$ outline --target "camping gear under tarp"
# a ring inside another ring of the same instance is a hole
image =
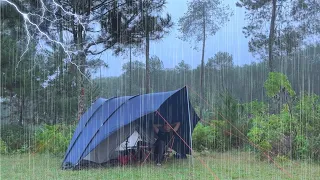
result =
[[[192,140],[191,136],[194,128],[199,120],[200,120],[190,103],[188,95],[188,89],[186,87],[173,91],[147,94],[132,96],[115,97],[110,99],[98,98],[86,112],[81,117],[78,124],[65,155],[62,165],[63,169],[75,168],[83,160],[90,161],[96,163],[104,163],[118,156],[117,151],[121,145],[136,131],[144,142],[154,143],[155,139],[153,129],[153,124],[165,124],[164,119],[171,124],[178,122],[181,123],[178,133],[180,137],[176,137],[172,149],[181,154],[191,154]]]
[[[123,151],[128,149],[132,149],[136,147],[138,141],[142,141],[140,134],[136,131],[134,131],[134,133],[121,144],[116,148],[116,151]]]

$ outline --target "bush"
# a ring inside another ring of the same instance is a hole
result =
[[[75,126],[57,125],[46,125],[39,127],[35,128],[34,126],[26,127],[21,126],[13,124],[3,125],[2,124],[1,129],[0,146],[1,154],[6,153],[25,153],[30,151],[35,152],[47,152],[52,153],[56,155],[61,155],[66,151],[75,128]]]
[[[314,136],[318,136],[320,133],[320,97],[312,94],[313,95],[303,95],[295,107],[295,115],[299,120],[299,126],[296,127],[298,133],[303,134],[307,134],[309,137]]]
[[[8,153],[8,149],[6,144],[1,138],[0,141],[0,154],[7,154]]]
[[[205,126],[200,123],[195,127],[192,137],[193,135],[193,146],[195,150],[202,151],[208,147],[212,144],[212,141],[214,137],[211,129],[210,126]]]
[[[244,146],[243,134],[247,134],[249,130],[249,122],[251,117],[251,112],[255,107],[245,104],[241,104],[228,92],[221,94],[222,99],[221,103],[218,108],[216,115],[216,118],[220,121],[215,121],[215,125],[220,122],[224,123],[214,127],[218,133],[219,137],[223,143],[220,149],[230,149],[231,147],[236,148],[240,148]],[[217,146],[213,149],[219,149]]]
[[[311,137],[309,141],[310,143],[309,142],[310,148],[310,154],[311,158],[315,160],[320,161],[320,134],[317,136],[315,136]]]
[[[29,148],[32,143],[33,132],[32,129],[18,125],[13,124],[9,124],[7,125],[2,125],[1,128],[0,132],[1,138],[6,145],[7,147],[7,152],[9,153],[18,152],[18,150],[22,148],[27,149]]]
[[[308,95],[309,94],[302,94],[299,100],[294,109],[296,113],[294,113],[298,120],[294,127],[295,127],[296,136],[294,142],[294,157],[299,159],[312,158],[315,160],[320,160],[320,102],[320,97],[316,95],[312,94]]]
[[[259,152],[264,153],[271,151],[275,154],[284,155],[288,155],[288,153],[291,153],[292,148],[291,131],[292,127],[290,126],[296,122],[296,120],[290,116],[289,111],[287,105],[283,109],[280,114],[272,115],[266,116],[268,115],[259,115],[254,117],[252,121],[252,127],[247,135],[252,142],[256,144],[261,148]]]
[[[248,103],[245,103],[242,105],[244,109],[245,114],[249,117],[247,118],[252,118],[256,116],[258,116],[265,115],[268,109],[266,104],[264,102],[260,102],[256,100]]]
[[[205,126],[203,124],[199,123],[195,128],[192,136],[194,149],[198,151],[211,150],[224,151],[226,150],[229,143],[226,142],[227,138],[225,138],[223,133],[223,129],[225,126],[225,122],[223,121],[211,121],[211,125]]]
[[[278,72],[270,72],[268,76],[268,79],[265,81],[264,86],[266,90],[266,92],[269,97],[273,97],[277,94],[278,94],[281,89],[284,88],[287,90],[291,97],[295,95],[295,93],[291,86],[291,85],[286,75],[283,74]]]
[[[252,118],[250,131],[247,134],[250,140],[262,148],[261,156],[265,152],[271,151],[273,155],[291,157],[299,159],[306,159],[311,158],[314,160],[320,160],[320,114],[319,97],[315,95],[303,95],[294,108],[291,116],[288,105],[285,104],[279,114],[258,113]]]
[[[288,162],[289,158],[286,156],[282,155],[278,155],[276,158],[276,161],[278,162],[285,163],[283,162]]]
[[[68,147],[70,140],[71,140],[74,128],[73,126],[55,125],[49,126],[51,125],[45,125],[43,129],[38,130],[36,133],[35,139],[36,141],[35,152],[39,152],[41,153],[48,152],[56,155],[60,155],[64,154]]]
[[[310,147],[308,140],[305,136],[301,135],[297,135],[295,138],[294,145],[294,153],[296,158],[301,159],[305,159],[309,157],[309,153]]]

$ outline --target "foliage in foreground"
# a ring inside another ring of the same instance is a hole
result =
[[[0,145],[1,154],[8,153],[12,154],[13,153],[28,153],[26,152],[42,153],[47,152],[56,155],[62,155],[66,150],[72,137],[75,127],[74,125],[66,125],[62,124],[50,125],[46,125],[34,127],[25,127],[15,124],[11,124],[7,125],[3,125],[1,128],[1,138]]]

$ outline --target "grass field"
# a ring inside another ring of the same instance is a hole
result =
[[[189,157],[188,159],[178,160],[171,159],[160,167],[150,164],[146,164],[142,166],[131,166],[107,168],[100,168],[87,170],[73,171],[66,171],[59,169],[62,159],[50,155],[42,154],[2,155],[0,159],[1,164],[1,179],[87,179],[85,180],[94,179],[162,179],[166,180],[173,179],[214,179],[212,172],[221,179],[282,179],[291,179],[284,172],[279,169],[272,163],[264,162],[256,160],[255,155],[247,152],[231,152],[227,153],[212,153],[211,155],[203,156],[196,155],[193,159]],[[320,179],[320,165],[312,163],[287,161],[279,164],[286,171],[295,179],[311,179],[315,180]],[[204,167],[199,159],[206,163],[208,167],[211,171]]]

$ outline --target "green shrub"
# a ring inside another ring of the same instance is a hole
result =
[[[214,127],[215,128],[219,137],[220,142],[215,144],[219,144],[219,147],[214,147],[214,149],[226,150],[232,148],[239,148],[244,147],[244,143],[243,134],[247,134],[250,128],[249,123],[251,115],[246,104],[240,104],[237,99],[234,98],[231,93],[227,92],[221,94],[221,103],[218,107],[216,113],[216,118],[220,121],[215,121],[215,125],[220,122],[224,123]]]
[[[281,162],[281,163],[288,162],[289,158],[287,156],[283,155],[279,155],[276,157],[276,161]]]
[[[193,145],[194,149],[199,150],[197,151],[202,151],[206,148],[209,147],[212,142],[213,138],[210,126],[205,126],[200,123],[195,127],[195,128],[193,132]]]
[[[254,117],[252,121],[252,127],[247,135],[250,140],[261,148],[259,150],[262,154],[271,151],[275,154],[286,155],[291,152],[292,143],[290,138],[292,133],[292,125],[297,121],[291,117],[287,106],[284,107],[280,114],[276,114],[267,116],[262,114]]]
[[[1,138],[0,141],[0,154],[7,154],[8,153],[8,149],[6,144]]]
[[[22,147],[14,151],[14,152],[19,154],[26,153],[30,152],[30,151],[32,148],[33,147],[26,144],[25,143]]]
[[[225,151],[230,143],[226,142],[228,139],[224,137],[223,130],[225,127],[225,122],[223,121],[211,121],[211,125],[204,126],[203,124],[199,123],[195,128],[192,136],[193,138],[193,145],[195,149],[199,151],[210,150]]]
[[[261,141],[258,145],[263,149],[263,153],[264,151],[265,153],[271,151],[272,147],[269,141],[265,140]]]
[[[267,106],[264,102],[260,102],[256,100],[248,103],[245,103],[242,105],[244,109],[246,115],[250,117],[248,118],[254,118],[252,117],[258,116],[265,115],[267,111]]]
[[[320,133],[318,136],[314,136],[310,138],[309,142],[310,150],[310,154],[311,158],[317,161],[320,161]]]
[[[297,135],[294,140],[294,151],[293,153],[295,158],[303,159],[308,158],[312,158],[315,160],[320,160],[320,102],[320,96],[313,94],[302,94],[294,109],[295,111],[294,115],[299,120],[295,124],[294,128]]]
[[[316,95],[312,94],[310,95],[304,94],[298,102],[296,106],[295,107],[295,115],[299,120],[299,126],[296,127],[297,131],[301,134],[307,134],[311,137],[312,136],[318,136],[320,133],[320,97]]]
[[[1,128],[0,133],[2,141],[3,140],[7,147],[7,151],[10,153],[16,152],[20,149],[23,148],[30,147],[31,141],[33,136],[33,132],[31,128],[25,127],[18,125],[13,124],[10,124],[6,125],[2,125]]]
[[[264,131],[263,129],[256,126],[255,126],[251,128],[248,134],[249,139],[254,143],[256,143],[254,144],[258,143],[262,142],[264,135]]]
[[[226,120],[230,121],[234,123],[235,122],[239,119],[239,113],[241,110],[241,109],[237,100],[228,92],[221,94],[221,103],[218,108],[217,111],[219,113],[215,114],[218,116],[216,118],[219,120]]]
[[[296,158],[301,159],[307,159],[309,157],[309,153],[310,147],[308,140],[305,136],[301,135],[297,135],[295,138],[294,145],[294,153]]]
[[[264,84],[264,86],[266,90],[268,96],[271,97],[275,96],[281,89],[281,88],[285,88],[288,92],[291,95],[289,96],[294,96],[295,94],[294,90],[293,90],[289,81],[286,75],[283,74],[278,72],[270,72],[268,76],[268,78]]]
[[[67,149],[70,141],[72,137],[74,127],[73,126],[55,125],[49,126],[51,125],[45,125],[44,128],[37,131],[35,136],[36,142],[35,152],[43,153],[44,152],[48,152],[57,155],[62,155]]]

